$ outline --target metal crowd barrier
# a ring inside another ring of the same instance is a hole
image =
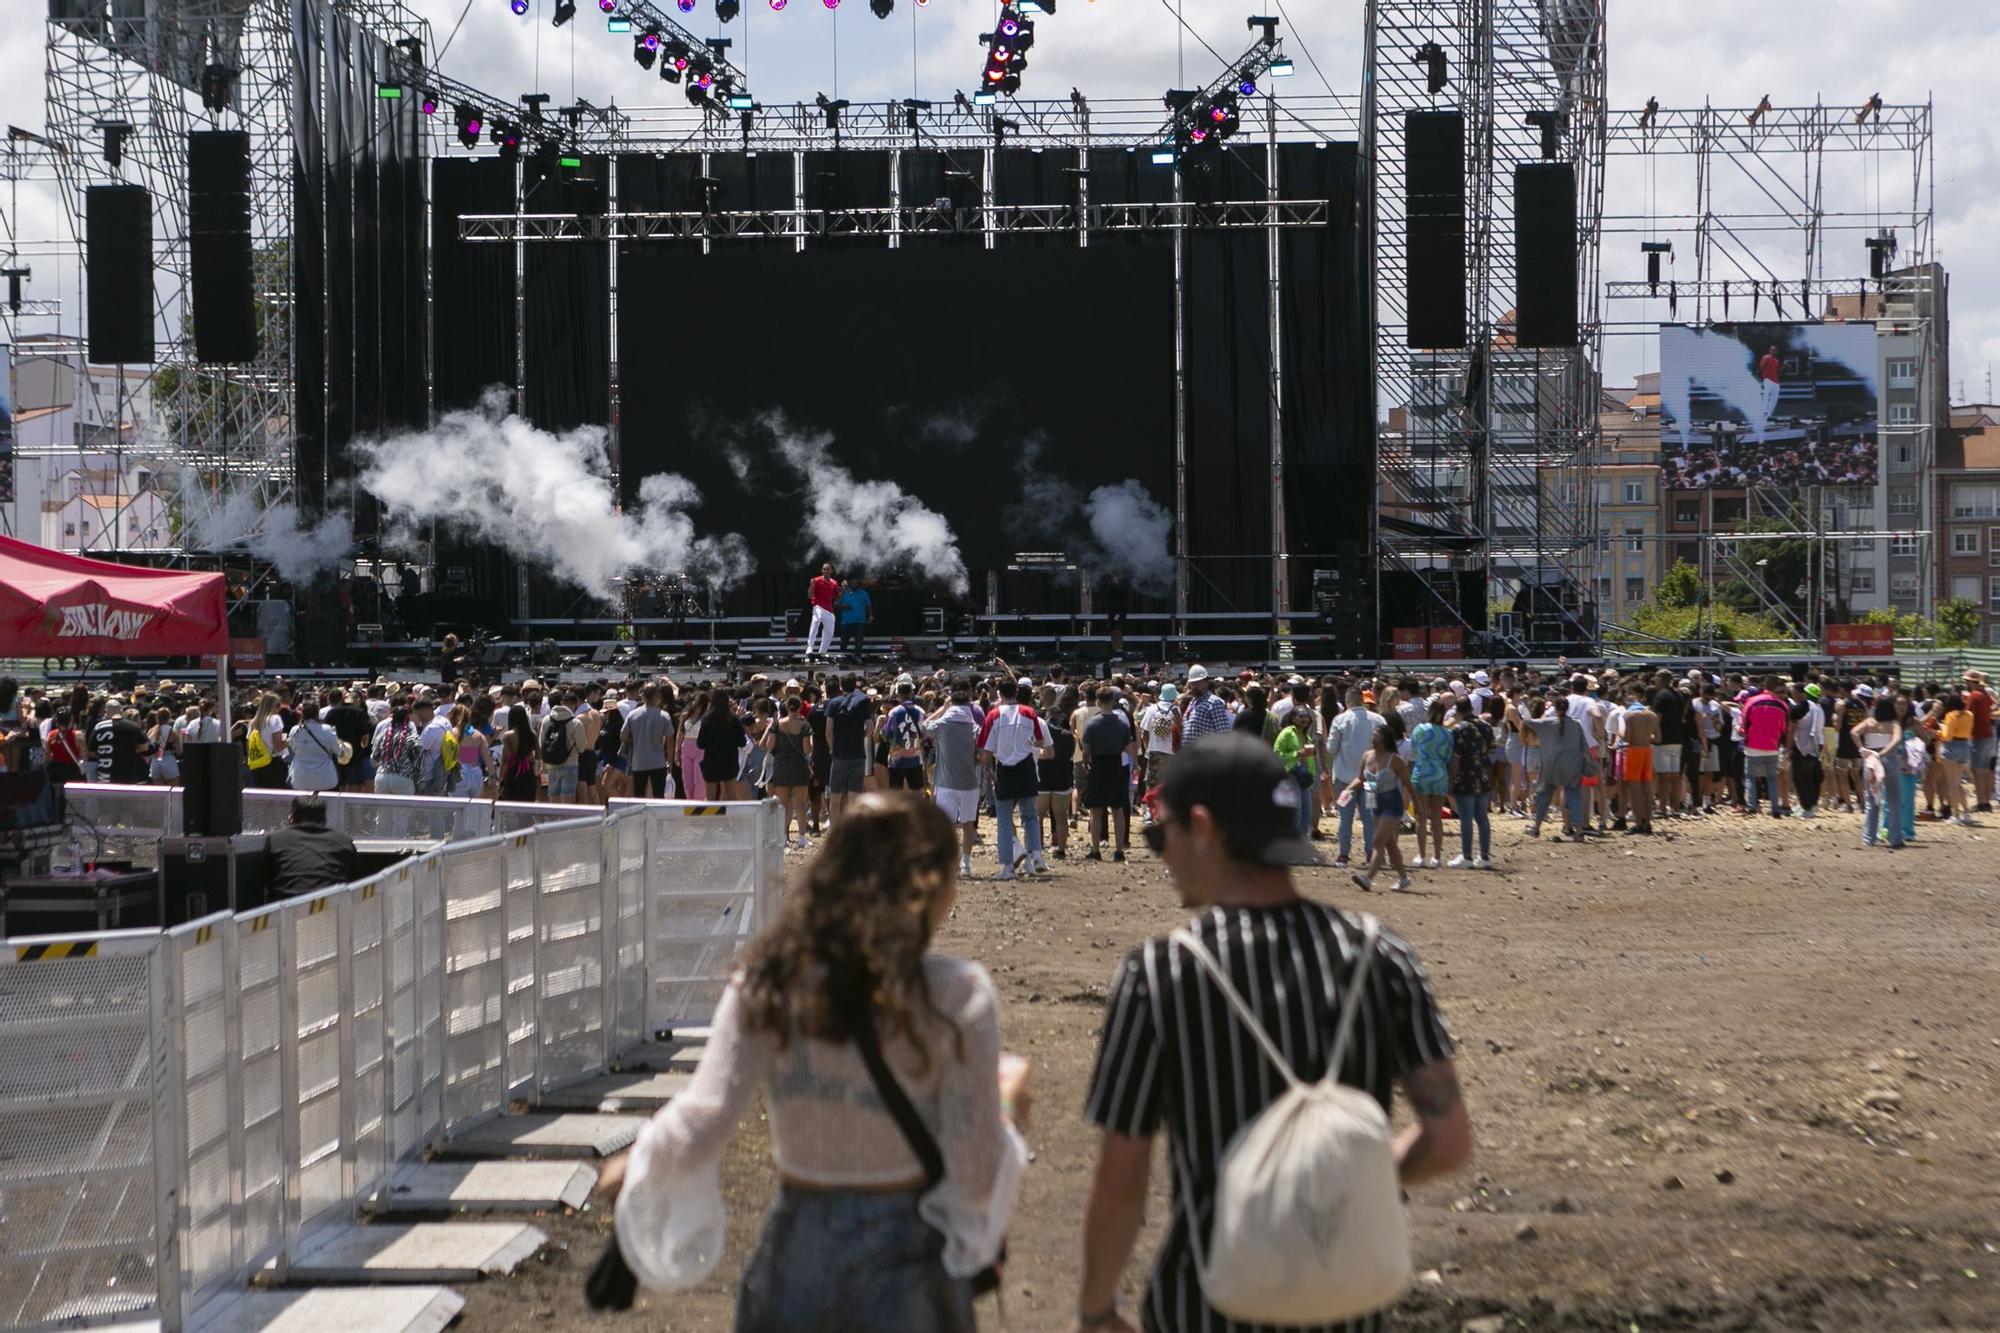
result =
[[[742,944],[778,910],[783,866],[776,803],[712,806],[627,800],[600,814],[577,807],[454,802],[446,820],[462,839],[361,881],[232,916],[223,912],[172,930],[6,940],[0,950],[0,1204],[0,1326],[42,1329],[148,1316],[179,1330],[265,1269],[282,1280],[292,1256],[340,1224],[437,1143],[526,1099],[605,1070],[625,1051],[661,1029],[706,1023]],[[91,815],[115,817],[127,834],[177,813],[172,789],[90,789]],[[341,797],[344,823],[434,817],[426,798]],[[499,817],[521,822],[515,831],[462,837]]]

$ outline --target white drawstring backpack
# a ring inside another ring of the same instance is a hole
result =
[[[1288,1084],[1288,1089],[1240,1130],[1222,1154],[1215,1191],[1211,1237],[1206,1245],[1187,1189],[1182,1191],[1200,1284],[1210,1305],[1233,1320],[1284,1325],[1335,1323],[1391,1305],[1405,1288],[1411,1273],[1404,1211],[1388,1117],[1371,1095],[1337,1081],[1378,937],[1379,921],[1364,915],[1364,935],[1357,967],[1343,1001],[1326,1076],[1316,1083],[1301,1083],[1205,944],[1184,928],[1171,936],[1202,965]],[[1189,1184],[1195,1176],[1183,1151],[1183,1171]]]

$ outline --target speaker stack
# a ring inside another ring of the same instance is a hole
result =
[[[1515,169],[1516,343],[1523,348],[1560,348],[1576,346],[1579,339],[1578,300],[1579,268],[1576,176],[1573,164],[1564,162],[1519,163]]]
[[[206,363],[240,363],[255,360],[260,346],[255,321],[251,226],[249,135],[240,131],[198,131],[188,135],[189,235],[193,319],[197,360]]]
[[[86,193],[86,229],[88,360],[96,364],[149,364],[155,357],[151,198],[145,188],[134,185],[91,186]]]
[[[1457,349],[1466,346],[1467,303],[1466,216],[1463,113],[1456,111],[1414,111],[1405,114],[1405,212],[1407,232],[1405,284],[1407,346],[1417,349]]]

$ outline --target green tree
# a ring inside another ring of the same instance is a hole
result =
[[[1697,569],[1685,560],[1676,560],[1655,586],[1653,604],[1662,609],[1678,609],[1700,606],[1706,599],[1706,592]]]
[[[1943,647],[1965,647],[1971,645],[1979,628],[1980,612],[1978,604],[1970,598],[1955,597],[1939,603],[1936,609],[1936,622],[1938,642]]]

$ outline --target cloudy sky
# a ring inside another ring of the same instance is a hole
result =
[[[2000,62],[2000,29],[1991,0],[1607,0],[1612,106],[1637,107],[1651,95],[1667,106],[1750,106],[1767,93],[1777,105],[1826,104],[1851,110],[1876,91],[1890,103],[1936,103],[1934,255],[1952,270],[1952,379],[1968,398],[1984,397],[1988,366],[2000,362],[2000,193],[2000,131],[1983,94]],[[1093,98],[1156,97],[1168,86],[1206,80],[1220,68],[1203,43],[1227,57],[1247,46],[1246,14],[1280,9],[1300,76],[1282,87],[1289,94],[1357,91],[1361,67],[1362,0],[1059,0],[1059,13],[1043,18],[1024,95],[1062,97],[1074,86]],[[733,55],[764,102],[809,100],[817,91],[864,101],[918,94],[941,99],[975,83],[982,55],[975,36],[990,26],[994,6],[986,0],[899,0],[886,22],[873,17],[865,0],[847,0],[831,12],[818,0],[794,0],[779,14],[764,0],[744,0],[741,18],[717,25],[711,0],[701,0],[686,26],[734,39]],[[607,34],[591,0],[581,0],[576,21],[557,31],[547,21],[554,0],[531,0],[530,16],[516,19],[505,0],[408,0],[430,22],[446,73],[506,97],[533,90],[632,107],[660,104],[669,90],[631,60],[629,40]],[[1824,203],[1872,226],[1874,210],[1909,210],[1910,157],[1886,151],[1827,160]],[[1616,159],[1607,175],[1606,213],[1684,211],[1692,197],[1692,158]],[[0,43],[0,117],[35,129],[43,125],[40,26],[10,13],[7,28],[32,27],[33,39]],[[1610,339],[1606,361],[1614,381],[1653,364],[1652,340],[1629,334]],[[1819,271],[1832,278],[1866,271],[1860,232],[1834,232]],[[21,236],[60,234],[60,211],[29,189],[12,211]],[[1796,236],[1778,231],[1758,239],[1773,270],[1796,280],[1804,255]],[[1639,276],[1638,235],[1608,234],[1603,252],[1607,277]],[[1769,207],[1748,175],[1727,164],[1718,177],[1724,207]],[[72,276],[48,281],[51,260],[38,260],[35,292],[78,308]],[[1806,188],[1806,163],[1793,157],[1773,166],[1794,188]],[[1666,311],[1607,308],[1606,319],[1640,323]],[[1691,274],[1692,244],[1676,237],[1680,270]],[[9,11],[41,13],[42,5],[10,0]]]

